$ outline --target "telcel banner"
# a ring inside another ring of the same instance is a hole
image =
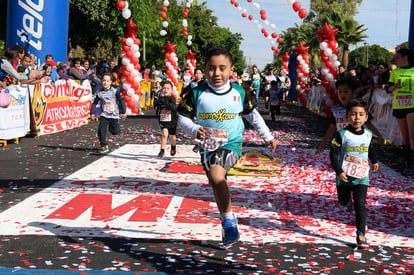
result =
[[[66,61],[67,57],[68,31],[69,9],[69,0],[8,0],[7,28],[6,37],[6,47],[11,47],[17,44],[25,45],[26,41],[26,33],[30,39],[29,52],[34,54],[41,63],[43,63],[47,54],[52,54],[55,61]]]

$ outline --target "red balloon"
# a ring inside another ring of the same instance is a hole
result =
[[[242,14],[242,18],[243,16],[244,18],[248,15],[247,14],[243,12]]]
[[[266,11],[262,9],[261,11],[260,9],[260,14],[263,15],[261,14],[266,14]]]
[[[135,107],[131,109],[132,113],[140,114],[139,113],[139,109],[136,107]]]
[[[248,3],[249,1],[249,3],[253,1],[251,0],[247,0]]]
[[[250,14],[248,17],[249,20],[252,20],[253,18],[252,14],[251,16]]]
[[[139,61],[137,57],[133,56],[130,60],[131,63],[133,64],[137,64]]]
[[[126,6],[126,5],[125,1],[119,0],[121,1],[118,1],[116,5],[117,9],[121,10],[125,8]]]
[[[277,54],[281,53],[280,52],[280,49],[276,49],[275,52]]]
[[[136,64],[135,67],[136,70],[140,71],[141,69],[141,65],[140,64]]]
[[[333,50],[336,48],[336,43],[337,45],[336,40],[329,40],[328,43],[328,47]]]
[[[187,27],[183,27],[182,30],[184,31],[188,31],[188,28]]]
[[[301,19],[305,18],[307,14],[307,10],[305,8],[301,8],[298,13],[298,14]]]
[[[168,10],[169,9],[165,6],[164,5],[161,9],[162,12],[167,12]]]
[[[164,12],[162,12],[160,16],[161,16],[162,19],[167,19],[167,14]]]
[[[127,80],[129,83],[133,83],[135,80],[134,76],[130,74],[127,78]]]
[[[134,81],[134,82],[131,83],[131,87],[135,90],[137,90],[139,87],[139,83]]]
[[[273,46],[271,47],[272,51],[275,51],[277,49],[275,48],[277,47]]]
[[[266,36],[267,38],[269,34],[266,30],[264,33],[265,38]]]
[[[126,38],[122,38],[121,40],[121,44],[124,45],[126,45]]]
[[[235,7],[238,7],[239,5],[238,1],[237,3],[236,1],[234,4]]]
[[[235,2],[235,0],[231,0],[231,4],[234,4]]]
[[[298,12],[299,11],[301,7],[301,3],[297,1],[293,3],[292,7],[295,12]]]
[[[128,51],[127,50],[126,55],[129,59],[131,59],[135,56],[134,55],[132,51]]]
[[[184,17],[188,17],[188,13],[187,12],[183,12],[183,15]]]
[[[265,14],[263,14],[262,16],[261,14],[261,19],[263,20],[267,20],[265,19],[267,18]]]
[[[277,33],[273,32],[271,36],[273,37],[271,38],[275,38],[279,35]]]
[[[283,40],[280,36],[277,40],[277,41],[279,44],[283,42]]]
[[[265,33],[266,31],[265,27],[264,29],[263,27],[261,30],[262,33]]]
[[[134,43],[135,44],[139,46],[141,43],[139,38],[135,38]]]
[[[130,72],[126,69],[122,72],[122,76],[126,78],[128,78],[130,76]]]
[[[188,32],[184,31],[183,34],[183,36],[187,37],[188,36]]]
[[[125,53],[128,53],[126,52],[130,51],[130,46],[125,45],[124,44],[122,48]]]

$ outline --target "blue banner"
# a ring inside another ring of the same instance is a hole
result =
[[[39,63],[44,63],[46,54],[52,54],[55,62],[67,60],[69,17],[69,0],[8,0],[6,40],[6,47],[11,47],[17,44],[25,45],[28,37],[30,45],[28,51],[36,56]]]

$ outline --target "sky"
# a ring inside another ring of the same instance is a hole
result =
[[[213,15],[217,17],[219,26],[229,28],[232,33],[241,33],[244,39],[241,44],[241,49],[244,53],[247,63],[252,65],[256,64],[259,69],[263,69],[267,64],[272,62],[273,56],[271,40],[264,37],[259,26],[265,27],[269,33],[276,32],[278,34],[290,27],[294,27],[295,23],[300,25],[302,22],[297,13],[293,11],[292,6],[288,4],[288,0],[252,0],[250,4],[247,0],[238,0],[239,4],[240,10],[230,3],[230,0],[205,0],[209,9],[213,10]],[[408,39],[411,0],[365,0],[358,7],[358,13],[355,17],[359,24],[363,24],[367,29],[365,33],[369,37],[364,41],[368,45],[372,45],[376,44],[386,48],[395,48],[396,45],[409,40]],[[263,20],[260,19],[260,10],[262,9],[266,11],[267,20],[270,25],[266,26]],[[298,0],[301,4],[302,8],[309,10],[310,4],[310,0]],[[245,9],[248,16],[252,14],[254,19],[250,21],[247,17],[243,18],[241,15]],[[253,3],[258,4],[260,8],[259,10],[254,8]],[[351,49],[357,46],[363,46],[364,42],[357,45],[351,46]],[[271,28],[273,23],[275,29]],[[253,21],[257,19],[257,24]]]

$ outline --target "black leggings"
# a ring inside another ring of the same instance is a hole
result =
[[[101,146],[106,146],[107,144],[106,137],[108,129],[109,127],[109,132],[114,135],[120,134],[120,130],[119,119],[111,118],[100,117],[99,121],[98,132],[98,136],[100,143]]]
[[[352,186],[340,185],[337,186],[337,190],[339,205],[346,206],[351,197],[351,192],[353,195],[355,212],[356,220],[356,225],[357,231],[361,232],[361,233],[365,234],[366,220],[366,201],[368,186],[360,184]]]

